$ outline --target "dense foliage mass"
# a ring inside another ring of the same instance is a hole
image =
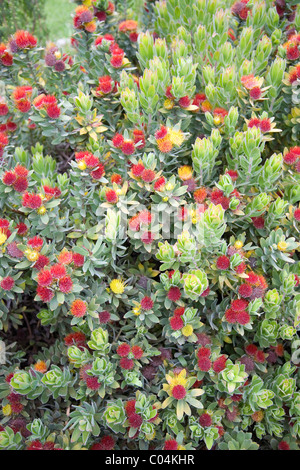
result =
[[[0,45],[0,246],[0,297],[1,355],[0,395],[2,402],[0,449],[23,449],[175,449],[296,449],[300,433],[299,352],[300,296],[299,292],[300,156],[300,9],[296,1],[171,0],[154,2],[90,0],[74,6],[72,49],[67,55],[51,42],[43,49],[30,31],[18,30]]]

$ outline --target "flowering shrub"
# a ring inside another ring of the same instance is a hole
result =
[[[93,450],[132,449],[182,450],[207,449],[296,449],[300,432],[299,353],[300,295],[299,291],[300,165],[300,9],[292,2],[177,0],[147,2],[139,9],[124,10],[121,2],[90,0],[74,6],[72,49],[65,53],[52,43],[42,49],[33,33],[20,29],[0,44],[0,247],[0,298],[1,356],[0,394],[2,402],[0,448],[18,450],[89,449]]]

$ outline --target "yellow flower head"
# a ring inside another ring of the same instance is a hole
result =
[[[80,170],[85,170],[87,167],[86,162],[85,164],[84,160],[82,160],[78,162],[78,165],[77,165]]]
[[[184,140],[184,135],[182,131],[181,130],[177,130],[177,131],[171,128],[168,128],[168,137],[169,139],[174,145],[178,147],[181,146]]]
[[[184,326],[181,331],[184,336],[187,337],[191,336],[193,333],[193,329],[192,325],[188,324],[189,325]]]
[[[186,181],[192,178],[193,174],[193,170],[191,166],[185,165],[178,169],[178,173],[179,177],[182,181]]]
[[[243,242],[239,240],[237,240],[234,245],[235,248],[237,249],[241,249],[243,246]]]
[[[47,371],[47,366],[45,362],[45,361],[40,360],[38,361],[34,364],[34,369],[37,371],[44,373]]]
[[[117,294],[121,294],[123,293],[125,289],[125,285],[123,281],[119,279],[113,279],[110,284],[110,288],[113,293]]]
[[[0,230],[0,246],[4,244],[5,243],[7,239],[7,235],[6,235],[2,232]]]
[[[39,206],[41,207],[37,210],[38,214],[42,215],[46,213],[46,211],[47,211],[45,206],[43,205],[41,206]]]
[[[32,262],[38,261],[37,260],[39,256],[39,253],[37,251],[33,250],[27,249],[24,253],[28,260]]]
[[[2,412],[4,416],[10,416],[12,413],[11,405],[9,404],[6,405],[2,407]]]
[[[184,388],[187,384],[186,371],[184,368],[179,374],[175,374],[172,372],[166,375],[167,384],[163,384],[163,390],[167,392],[171,397],[172,395],[172,391],[174,387],[178,385],[182,385]]]
[[[173,144],[167,135],[166,137],[165,137],[161,139],[157,140],[157,144],[159,149],[162,153],[166,153],[170,152],[173,148]]]
[[[138,307],[133,308],[133,312],[135,316],[139,316],[141,313],[141,306],[136,306]]]
[[[171,110],[174,106],[174,101],[170,99],[166,99],[164,102],[164,108],[168,110]]]
[[[277,246],[278,250],[282,251],[286,251],[288,245],[287,244],[285,241],[282,241],[278,243]]]

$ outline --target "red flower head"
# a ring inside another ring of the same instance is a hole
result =
[[[210,369],[212,364],[210,359],[208,357],[202,356],[198,358],[198,367],[201,371],[206,372],[208,372]]]
[[[125,411],[128,417],[129,416],[132,414],[135,414],[135,408],[136,400],[130,400],[126,402],[125,407]]]
[[[133,354],[135,358],[136,359],[140,359],[143,355],[144,352],[142,348],[136,345],[137,346],[132,346],[131,351]]]
[[[212,420],[211,416],[207,413],[203,413],[199,418],[199,424],[203,427],[205,428],[211,426],[212,424]]]
[[[183,315],[185,311],[185,308],[183,307],[177,307],[174,311],[174,316],[179,316],[179,317]]]
[[[61,292],[65,293],[69,293],[72,291],[73,287],[73,283],[70,277],[71,276],[65,276],[59,280],[59,288]]]
[[[32,48],[36,46],[37,44],[37,39],[31,34],[27,31],[22,30],[18,30],[15,34],[14,37],[14,41],[17,46],[18,49],[23,49]]]
[[[228,323],[236,323],[237,319],[236,316],[236,312],[231,308],[230,308],[226,310],[225,314],[225,318]]]
[[[166,127],[162,125],[161,125],[160,129],[156,131],[155,136],[156,140],[158,140],[162,139],[167,136],[167,134],[168,132]]]
[[[9,291],[14,287],[15,283],[14,279],[12,277],[8,276],[4,278],[3,278],[1,282],[0,283],[1,288],[4,290]]]
[[[219,373],[223,370],[224,370],[226,366],[226,362],[227,360],[226,356],[223,355],[216,359],[213,364],[213,368],[214,372]]]
[[[221,255],[223,256],[218,257],[216,264],[217,268],[221,270],[227,270],[230,266],[230,259],[225,255]]]
[[[34,237],[29,239],[27,243],[27,245],[31,247],[33,249],[38,251],[42,248],[43,244],[43,239],[38,236],[36,236]]]
[[[38,286],[37,289],[37,294],[41,299],[44,302],[50,302],[54,295],[54,292],[50,289],[46,287]]]
[[[242,324],[240,325],[245,325],[250,322],[251,318],[248,312],[244,311],[238,311],[236,314],[236,319],[237,323]]]
[[[257,346],[253,344],[250,344],[246,346],[245,350],[247,354],[251,356],[255,356],[255,354],[256,354],[258,350]]]
[[[144,169],[144,170],[141,175],[142,180],[147,183],[151,183],[155,178],[155,172],[153,170],[149,169]]]
[[[60,112],[61,112],[59,107],[55,104],[49,104],[51,105],[47,106],[46,111],[48,115],[51,119],[56,119],[60,116]]]
[[[86,384],[89,389],[93,390],[97,390],[101,387],[101,383],[99,383],[97,377],[94,377],[88,376],[85,381]]]
[[[121,147],[122,152],[126,155],[132,155],[135,151],[135,149],[134,142],[129,140],[124,141]]]
[[[119,345],[116,352],[117,352],[118,355],[122,357],[127,357],[131,349],[129,344],[125,343],[123,343]]]
[[[184,325],[184,323],[182,319],[179,315],[175,315],[169,319],[170,325],[172,330],[175,331],[182,329]]]
[[[134,361],[131,359],[125,358],[127,357],[123,357],[120,359],[120,363],[119,363],[121,368],[127,370],[132,370],[134,367]]]
[[[164,176],[162,176],[158,178],[156,182],[155,182],[153,187],[155,191],[161,191],[163,190],[166,183],[166,180]]]
[[[16,176],[14,172],[10,171],[6,171],[3,176],[2,180],[5,185],[10,186],[14,184],[16,180]]]
[[[99,313],[99,316],[98,314],[100,324],[106,324],[110,321],[111,317],[111,314],[107,311],[103,311]]]
[[[196,190],[193,195],[196,202],[200,204],[202,204],[205,200],[207,196],[207,192],[205,188],[200,188]]]
[[[186,390],[183,385],[175,385],[172,389],[172,395],[175,399],[179,400],[183,399],[186,395]]]
[[[236,299],[238,300],[233,300],[231,303],[231,309],[235,311],[235,312],[239,312],[244,310],[246,309],[248,305],[248,301],[247,301],[243,299]]]
[[[174,439],[170,439],[165,441],[164,450],[177,450],[178,448],[178,444],[176,440]]]
[[[33,267],[38,270],[40,270],[42,269],[48,265],[50,261],[48,257],[43,255],[39,255],[38,259],[35,263]]]
[[[111,176],[111,183],[115,183],[116,184],[121,185],[123,180],[122,179],[121,175],[120,175],[116,173],[112,175]]]
[[[132,166],[131,170],[132,174],[136,177],[141,177],[142,174],[145,169],[143,164],[139,163],[137,164]]]
[[[80,267],[83,266],[85,260],[84,256],[78,253],[72,253],[72,258],[73,262],[76,267]]]
[[[85,302],[79,299],[76,299],[71,305],[70,310],[71,314],[76,317],[82,317],[86,314],[87,308],[87,306]]]
[[[53,282],[53,278],[51,274],[50,270],[42,270],[44,271],[40,271],[37,277],[37,281],[39,286],[45,287],[49,287],[52,283]]]
[[[154,304],[152,299],[149,297],[145,296],[141,301],[141,305],[142,309],[147,311],[152,309]]]
[[[260,99],[260,98],[262,94],[260,87],[256,86],[252,88],[249,92],[250,97],[254,100],[256,100]]]
[[[42,200],[40,196],[36,194],[26,192],[26,193],[23,194],[22,200],[22,204],[23,206],[34,210],[39,208],[42,204]]]
[[[105,194],[106,201],[109,203],[114,204],[118,202],[118,196],[115,190],[111,189],[108,189]]]
[[[265,219],[262,217],[252,217],[252,221],[254,226],[258,229],[260,229],[264,228],[265,223]]]
[[[178,102],[179,106],[183,108],[187,108],[189,107],[191,102],[190,101],[189,97],[187,96],[183,96],[185,97],[180,98]]]
[[[167,295],[169,300],[176,302],[177,301],[181,298],[181,293],[179,287],[173,286],[169,288],[169,290]]]
[[[66,276],[67,272],[65,266],[61,264],[54,264],[50,269],[51,274],[54,279],[60,279]]]
[[[238,291],[239,295],[244,298],[249,298],[252,294],[252,290],[253,290],[250,284],[246,283],[242,284],[241,284]]]

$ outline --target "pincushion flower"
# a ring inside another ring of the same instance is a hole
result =
[[[6,276],[8,277],[4,277],[0,282],[0,287],[4,290],[9,291],[14,287],[15,283],[14,279],[10,276]]]
[[[86,314],[87,308],[87,306],[85,302],[80,299],[76,299],[76,300],[72,302],[70,309],[70,313],[74,316],[78,318],[82,317]]]
[[[122,280],[118,279],[113,279],[110,283],[110,288],[113,293],[119,295],[123,294],[123,293],[125,290],[125,284]]]
[[[13,39],[18,49],[22,50],[25,49],[30,49],[34,48],[37,44],[37,38],[27,31],[21,30],[19,30],[14,34]]]
[[[41,196],[37,194],[27,192],[23,194],[22,201],[22,205],[27,208],[33,209],[34,210],[40,208],[42,204],[42,200]]]
[[[198,401],[195,397],[202,395],[204,393],[203,390],[195,388],[191,388],[197,379],[193,377],[187,377],[187,373],[186,369],[182,369],[179,373],[170,372],[166,377],[167,383],[163,384],[163,389],[159,393],[159,395],[165,392],[170,396],[161,404],[163,409],[175,402],[176,410],[178,419],[181,420],[184,414],[191,415],[191,410],[190,405],[199,408],[203,407],[200,401]]]

